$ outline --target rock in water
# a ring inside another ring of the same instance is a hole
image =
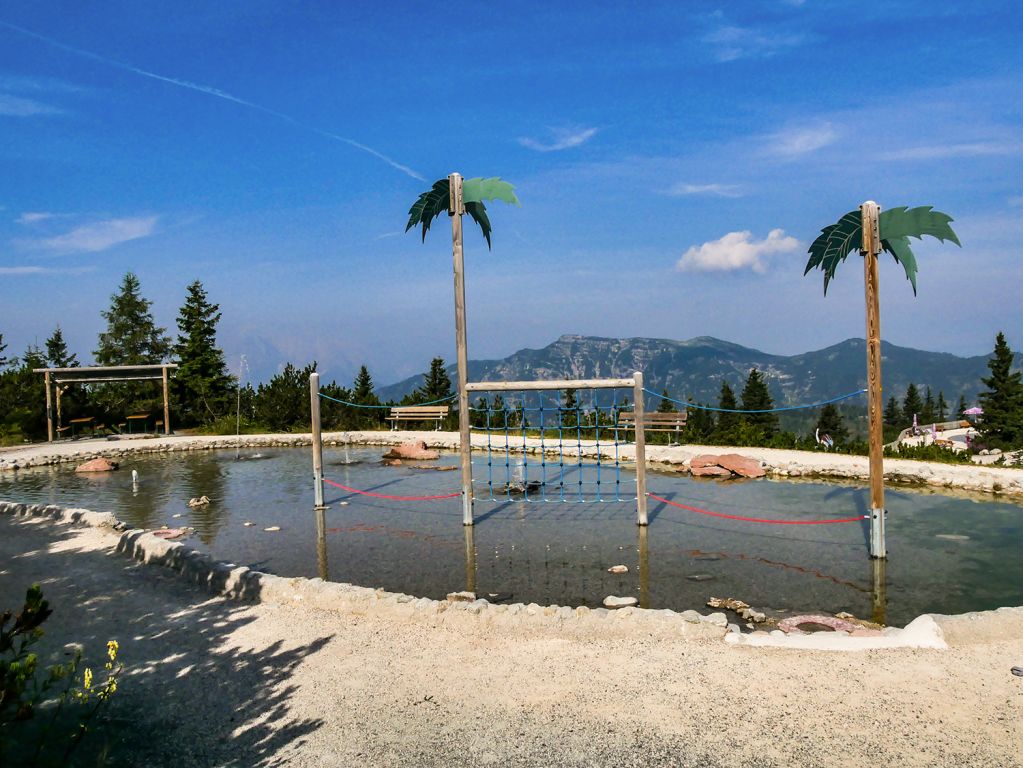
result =
[[[620,608],[638,605],[638,599],[630,596],[622,597],[612,595],[604,598],[603,602],[604,608]]]
[[[765,476],[766,474],[759,461],[751,458],[744,457],[738,454],[726,454],[718,457],[718,465],[735,473],[743,477],[752,478],[757,478]]]
[[[948,534],[937,534],[935,538],[952,541],[965,541],[970,540],[970,537],[966,535]]]
[[[386,459],[430,460],[439,458],[439,452],[427,449],[425,441],[410,441],[394,447],[382,457]]]
[[[118,469],[117,463],[105,458],[97,458],[79,465],[75,471],[80,473],[113,471]]]
[[[630,569],[625,565],[616,565],[607,569],[609,573],[620,574],[627,573]]]

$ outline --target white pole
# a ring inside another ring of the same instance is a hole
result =
[[[644,411],[643,373],[636,371],[634,375],[634,411],[636,423],[635,436],[635,450],[637,506],[637,524],[641,526],[648,526],[645,466],[645,431],[643,427]]]
[[[462,216],[464,212],[461,175],[453,172],[449,177],[449,213],[452,225],[453,263],[454,277],[456,346],[457,362],[461,475],[463,515],[463,525],[470,526],[474,524],[471,457],[471,443],[467,362],[467,338],[465,304]]]
[[[312,373],[309,380],[310,392],[312,447],[314,486],[314,509],[325,509],[323,493],[322,446],[319,392],[319,373]]]

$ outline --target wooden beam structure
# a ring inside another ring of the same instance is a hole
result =
[[[873,200],[861,204],[862,230],[862,245],[861,250],[864,260],[866,312],[866,332],[870,491],[871,495],[870,528],[870,555],[874,558],[886,558],[883,462],[883,412],[881,366],[878,266],[877,257],[881,250],[881,243],[879,231],[879,207]]]

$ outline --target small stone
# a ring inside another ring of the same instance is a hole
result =
[[[475,593],[471,591],[461,591],[457,592],[449,593],[446,597],[447,600],[451,602],[474,602],[477,598]]]
[[[727,617],[724,613],[718,612],[717,613],[713,613],[703,617],[703,622],[712,624],[713,625],[721,627],[728,627],[728,622]]]
[[[266,532],[277,532],[281,530],[281,526],[270,526],[264,528],[265,533]]]
[[[683,620],[689,623],[700,623],[702,619],[701,615],[697,611],[693,610],[684,610],[680,615]]]
[[[686,577],[689,581],[702,582],[712,580],[716,577],[710,574],[701,573],[696,574],[691,574]]]
[[[946,534],[938,534],[934,537],[944,540],[953,541],[966,541],[971,539],[968,535]]]
[[[252,521],[246,521],[242,524],[246,527],[251,527],[257,525]]]
[[[626,565],[618,564],[620,565],[615,565],[607,569],[608,573],[619,574],[628,573],[629,569]]]
[[[621,597],[612,595],[604,598],[603,603],[604,607],[611,609],[615,609],[638,605],[638,598],[630,596]]]
[[[728,631],[734,634],[741,634],[741,629],[738,624],[733,623],[729,623],[727,626]]]

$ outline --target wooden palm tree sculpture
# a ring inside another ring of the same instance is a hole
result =
[[[804,275],[819,267],[824,273],[824,294],[838,266],[857,245],[864,259],[867,341],[868,405],[871,493],[871,557],[885,559],[883,476],[882,397],[877,257],[882,250],[891,254],[902,266],[916,296],[917,261],[910,247],[910,236],[920,239],[927,235],[961,245],[950,225],[951,217],[928,206],[912,208],[898,207],[881,212],[876,202],[868,201],[861,205],[859,211],[850,211],[833,224],[825,227],[811,245]]]
[[[484,200],[500,200],[520,207],[512,185],[497,177],[463,179],[459,173],[453,173],[446,178],[436,181],[428,191],[421,193],[410,209],[406,231],[421,224],[423,241],[434,219],[445,211],[451,216],[454,275],[456,336],[463,515],[463,525],[473,525],[471,474],[469,394],[467,390],[467,342],[465,308],[462,215],[468,213],[480,228],[489,248],[491,247],[491,227]]]

